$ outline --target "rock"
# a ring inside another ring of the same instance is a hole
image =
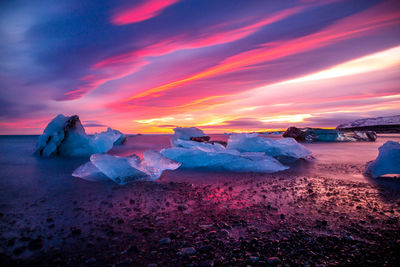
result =
[[[196,253],[196,249],[193,247],[185,247],[187,248],[183,248],[179,251],[184,255],[192,255]]]
[[[171,239],[169,238],[162,238],[164,239],[160,239],[159,244],[162,245],[170,244],[171,243]]]
[[[253,256],[251,256],[248,258],[251,263],[254,263],[259,261],[259,257]]]
[[[335,129],[308,128],[303,128],[289,127],[282,136],[294,138],[297,142],[333,142],[366,141],[375,141],[377,137],[375,132],[371,131],[343,131]]]
[[[210,261],[206,261],[201,263],[200,266],[203,267],[213,267],[214,265],[214,263],[211,259]]]
[[[28,246],[29,250],[38,250],[43,248],[44,244],[44,243],[43,239],[39,238],[35,239],[31,241],[30,241]]]
[[[267,263],[272,265],[276,265],[280,263],[280,259],[277,257],[270,257],[267,259]]]
[[[92,257],[93,258],[90,258],[84,262],[87,264],[92,264],[96,262],[96,259]]]
[[[71,231],[72,236],[77,236],[81,234],[82,233],[81,229],[73,227],[72,226]]]
[[[188,206],[185,204],[179,204],[177,207],[179,211],[184,211],[188,209]]]
[[[210,136],[202,136],[198,137],[190,137],[191,142],[192,141],[201,142],[206,142],[210,140]]]
[[[26,247],[24,246],[20,246],[22,247],[18,247],[13,250],[13,254],[17,256],[23,253],[26,249]]]
[[[283,134],[282,136],[285,137],[289,137],[293,138],[297,141],[299,142],[303,142],[306,141],[306,133],[298,128],[294,127],[289,127]]]

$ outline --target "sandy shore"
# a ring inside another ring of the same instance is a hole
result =
[[[400,194],[397,189],[393,190],[384,185],[365,182],[286,174],[267,175],[249,174],[242,177],[237,173],[232,180],[208,184],[192,184],[185,182],[168,182],[168,176],[177,174],[168,171],[157,183],[143,182],[120,187],[108,184],[109,190],[106,195],[92,193],[70,195],[70,202],[59,205],[44,198],[21,204],[22,210],[12,210],[1,214],[1,266],[28,265],[32,266],[51,265],[71,266],[86,265],[146,266],[151,263],[160,266],[178,266],[183,265],[202,266],[285,265],[383,265],[392,266],[399,262],[400,236]],[[192,175],[218,176],[218,174],[205,172]]]

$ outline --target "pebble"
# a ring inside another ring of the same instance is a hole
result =
[[[170,244],[171,243],[171,239],[169,238],[162,238],[164,239],[160,239],[159,244],[162,245]]]
[[[31,241],[30,241],[28,246],[29,250],[38,250],[43,248],[44,244],[44,243],[43,239],[39,238],[35,239]]]
[[[280,263],[280,259],[277,257],[270,257],[267,259],[267,263],[270,264],[275,264],[273,265],[278,264]]]
[[[196,253],[196,249],[193,247],[185,247],[187,248],[183,248],[179,251],[184,255],[192,255]]]

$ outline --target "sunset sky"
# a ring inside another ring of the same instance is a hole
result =
[[[17,0],[0,2],[0,134],[40,134],[48,122],[58,114],[79,115],[88,133],[104,130],[106,125],[128,133],[167,133],[177,126],[196,126],[208,132],[257,131],[286,128],[290,126],[335,127],[340,123],[360,118],[400,114],[400,1],[303,0],[299,1],[205,0],[176,0],[92,1],[70,0],[56,1]]]

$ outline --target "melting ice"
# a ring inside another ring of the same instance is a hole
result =
[[[387,174],[400,174],[400,142],[388,141],[386,143],[379,147],[379,152],[378,156],[375,161],[369,162],[366,166],[365,172],[371,174],[372,177],[378,177]]]
[[[294,158],[304,158],[311,154],[311,152],[293,139],[289,139],[273,140],[261,137],[256,134],[232,134],[229,139],[226,147],[218,143],[190,141],[190,137],[200,137],[205,135],[201,130],[194,127],[189,128],[178,128],[174,129],[175,133],[172,137],[171,142],[174,147],[161,150],[161,154],[168,158],[175,160],[182,163],[182,167],[191,168],[204,168],[216,170],[223,170],[241,172],[259,172],[270,173],[284,170],[289,168],[276,159],[283,156]]]
[[[88,156],[97,153],[101,153],[109,151],[113,146],[122,144],[126,139],[125,135],[119,131],[108,128],[107,131],[96,134],[92,136],[87,135],[77,115],[70,116],[66,116],[59,114],[48,124],[43,133],[39,138],[37,143],[36,152],[38,155],[47,157],[55,155],[76,156]]]
[[[182,164],[165,157],[158,152],[149,150],[145,152],[142,160],[136,155],[125,157],[114,156],[106,154],[93,154],[90,158],[89,162],[77,168],[72,175],[86,180],[93,181],[110,179],[115,182],[121,185],[136,181],[153,181],[159,178],[164,170],[173,170],[178,168]]]

